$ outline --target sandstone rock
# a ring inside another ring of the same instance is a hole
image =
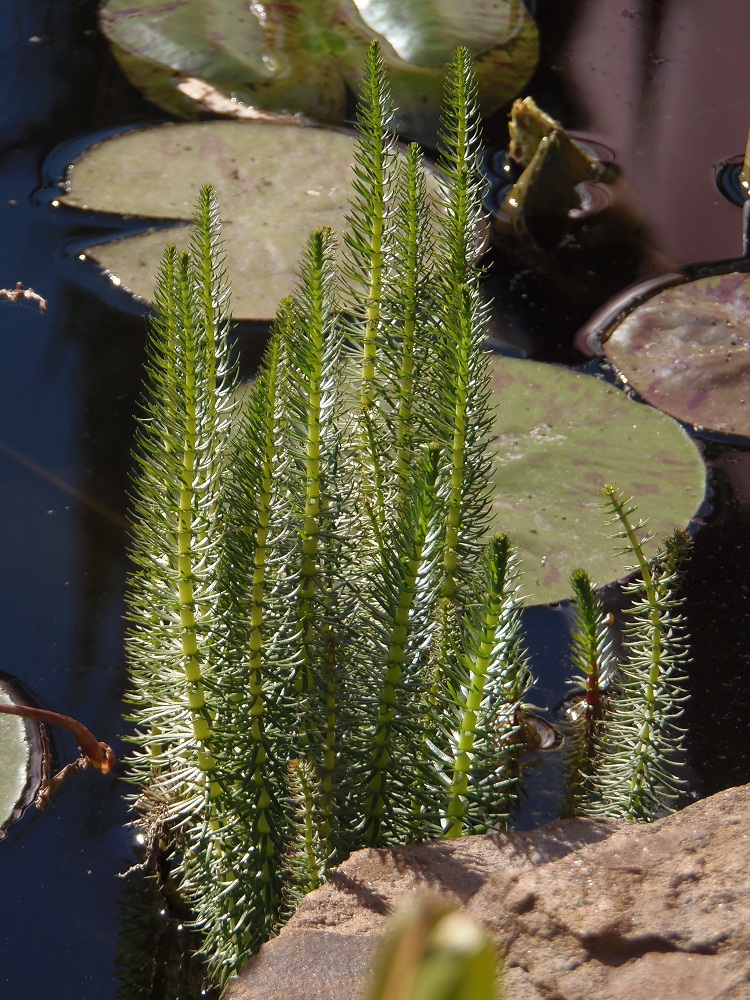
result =
[[[339,868],[328,884],[306,898],[286,928],[253,959],[225,993],[228,1000],[361,1000],[379,936],[392,909],[419,891],[441,892],[483,923],[506,955],[506,1000],[750,1000],[750,837],[744,827],[750,811],[750,785],[717,794],[649,826],[589,820],[560,821],[529,832],[513,832],[392,849],[359,851]]]

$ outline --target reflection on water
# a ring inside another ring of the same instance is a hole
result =
[[[218,1000],[219,991],[210,987],[203,977],[198,963],[190,960],[190,953],[199,943],[184,927],[189,916],[173,886],[167,881],[167,892],[158,890],[154,876],[134,873],[128,876],[121,906],[116,961],[118,980],[116,1000],[131,1000],[165,998],[184,1000]]]
[[[744,724],[750,715],[750,657],[747,640],[747,622],[750,597],[750,447],[729,447],[709,443],[706,448],[707,458],[714,474],[715,512],[709,520],[709,530],[697,533],[690,569],[685,581],[687,612],[692,634],[692,664],[690,673],[692,690],[700,694],[687,705],[689,751],[700,772],[703,793],[708,794],[750,780],[750,747],[745,737]]]
[[[5,657],[0,667],[24,680],[45,706],[78,717],[121,754],[127,725],[120,720],[124,675],[121,614],[126,558],[127,469],[145,330],[143,317],[123,313],[90,292],[90,276],[79,279],[59,248],[84,236],[86,221],[34,198],[42,162],[56,144],[85,132],[155,116],[121,78],[95,33],[95,0],[13,0],[11,30],[2,36],[6,99],[0,131],[0,287],[31,286],[48,300],[48,312],[0,301],[3,355],[0,409],[0,501],[3,523],[0,616]],[[497,300],[495,336],[538,358],[578,363],[584,359],[572,346],[573,333],[606,298],[632,281],[693,260],[734,257],[741,249],[740,211],[718,195],[712,167],[743,150],[750,118],[750,95],[744,87],[744,47],[750,16],[747,1],[660,0],[540,0],[535,5],[543,39],[543,66],[530,89],[539,104],[574,131],[585,132],[615,151],[624,181],[640,200],[647,227],[642,246],[579,255],[571,269],[554,255],[514,263],[498,254],[490,285]],[[10,832],[0,852],[4,904],[0,937],[0,996],[88,1000],[182,995],[193,972],[150,959],[151,980],[125,987],[142,947],[162,955],[182,945],[181,916],[162,906],[131,919],[145,933],[141,947],[132,938],[117,944],[118,919],[144,898],[139,885],[115,877],[135,862],[123,783],[84,772],[41,818],[29,815]],[[697,789],[708,792],[750,778],[750,752],[741,736],[748,706],[746,628],[750,546],[749,451],[711,443],[706,452],[716,473],[714,511],[700,535],[686,585],[694,648],[693,683],[702,694],[689,708],[691,760]],[[564,692],[565,610],[527,611],[535,670],[540,676],[539,704],[554,705]],[[552,818],[559,802],[557,757],[532,775],[523,825]],[[61,733],[60,757],[75,757],[73,742]],[[257,349],[257,335],[247,332],[245,358]],[[490,123],[489,137],[502,135],[501,121]]]

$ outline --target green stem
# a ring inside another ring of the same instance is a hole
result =
[[[635,528],[631,522],[623,495],[617,488],[607,484],[602,488],[602,495],[606,498],[620,523],[630,548],[638,563],[648,606],[650,658],[649,674],[641,694],[643,709],[643,721],[634,755],[635,766],[630,784],[630,802],[634,803],[640,799],[641,790],[647,782],[645,771],[645,759],[649,758],[653,729],[659,718],[656,690],[661,678],[664,650],[662,612],[656,585],[650,564],[646,558]]]
[[[188,701],[192,716],[193,734],[200,746],[197,756],[199,768],[210,777],[209,793],[212,800],[221,795],[221,786],[211,776],[215,767],[215,758],[211,750],[211,723],[205,700],[205,693],[198,640],[198,624],[196,616],[195,558],[194,553],[195,529],[193,511],[198,505],[196,499],[196,483],[199,478],[197,444],[198,439],[197,416],[198,408],[197,385],[197,333],[189,291],[190,287],[189,258],[184,254],[179,260],[180,275],[178,280],[180,320],[183,326],[185,347],[183,359],[185,419],[182,452],[182,476],[179,493],[176,540],[177,574],[177,597],[180,621],[180,637],[183,659],[183,668],[188,687]]]
[[[263,649],[263,634],[267,563],[269,553],[268,536],[272,512],[272,490],[273,474],[278,455],[276,416],[276,402],[281,344],[280,337],[273,337],[266,355],[266,369],[263,375],[265,394],[261,430],[263,436],[261,456],[262,468],[259,488],[256,495],[257,517],[254,542],[251,593],[249,612],[250,632],[248,650],[249,729],[254,749],[253,757],[255,764],[251,780],[255,788],[256,829],[261,834],[258,849],[263,860],[262,880],[267,883],[271,881],[271,871],[266,862],[275,855],[275,846],[272,834],[274,820],[269,808],[271,803],[270,788],[268,741],[264,728],[264,719],[266,710],[264,689],[265,667]]]
[[[315,805],[316,791],[314,781],[314,767],[309,761],[296,759],[290,762],[291,782],[299,807],[300,814],[298,822],[300,826],[299,835],[301,840],[302,870],[299,888],[305,893],[313,891],[321,885],[321,861],[315,819],[316,812]]]
[[[470,290],[463,285],[458,291],[453,315],[455,324],[456,356],[453,425],[451,448],[451,462],[443,560],[444,579],[442,592],[444,597],[452,597],[456,590],[455,574],[458,567],[467,444],[469,379],[471,366],[472,306]]]
[[[435,446],[429,446],[415,496],[414,530],[409,533],[410,551],[402,562],[399,589],[393,613],[384,676],[375,723],[375,730],[370,758],[370,776],[364,826],[364,842],[373,845],[380,842],[385,831],[384,824],[388,794],[388,773],[390,768],[394,730],[400,719],[398,702],[409,634],[410,615],[417,587],[418,576],[423,563],[427,538],[436,498],[436,484],[439,461],[439,449]]]
[[[416,588],[417,575],[420,567],[424,540],[415,546],[413,557],[408,562],[396,608],[386,664],[386,670],[377,713],[371,760],[371,776],[367,786],[369,794],[366,815],[364,842],[373,845],[380,843],[383,832],[387,792],[387,774],[391,760],[391,749],[394,726],[397,716],[397,703],[404,662],[404,647],[407,639],[409,616]]]
[[[375,403],[375,366],[380,328],[383,285],[384,242],[388,171],[387,167],[390,156],[387,122],[387,104],[383,65],[377,44],[371,44],[369,49],[361,98],[364,105],[360,124],[362,128],[361,148],[368,161],[365,194],[366,198],[364,228],[366,235],[366,295],[365,326],[362,345],[360,411],[367,411]]]
[[[383,259],[382,243],[383,231],[383,215],[382,204],[375,204],[373,211],[370,251],[371,263],[367,301],[366,319],[362,350],[362,360],[360,402],[360,408],[364,413],[375,403],[375,365],[377,354],[377,344],[380,326]],[[378,164],[377,175],[378,180],[382,186],[382,168]]]
[[[364,500],[367,515],[371,525],[378,548],[382,555],[387,514],[383,484],[384,478],[377,437],[371,418],[371,411],[368,409],[361,412],[364,439],[369,462],[370,488],[365,491]]]
[[[337,679],[338,639],[329,629],[325,662],[325,712],[322,775],[320,794],[320,818],[318,826],[324,858],[330,858],[333,850],[333,836],[336,802],[336,794],[335,778],[337,759],[336,741],[337,737]]]
[[[204,377],[207,394],[213,398],[217,388],[217,357],[219,353],[217,338],[221,316],[217,275],[220,264],[218,245],[219,227],[216,200],[213,190],[208,186],[204,186],[200,191],[196,212],[194,232],[199,232],[201,237],[193,240],[193,256],[196,267],[196,287],[199,298],[198,312],[202,317],[206,336]]]
[[[417,287],[418,279],[420,218],[423,207],[423,189],[421,153],[417,144],[410,144],[407,154],[403,215],[401,229],[404,234],[404,248],[401,278],[403,285],[401,349],[396,437],[397,458],[396,466],[400,484],[400,492],[403,497],[410,476],[412,456],[411,445],[414,392],[414,357],[417,308]]]
[[[295,333],[307,337],[305,369],[302,373],[306,407],[304,454],[305,476],[304,511],[301,532],[299,631],[301,638],[301,664],[295,679],[297,695],[309,695],[314,689],[313,669],[317,578],[319,570],[319,543],[321,528],[321,436],[324,354],[326,326],[326,272],[330,250],[330,232],[321,230],[312,234],[308,242],[309,264],[306,274],[306,310],[303,329]],[[301,713],[301,738],[304,747],[311,739],[312,716],[308,705]]]
[[[487,558],[487,586],[481,630],[472,656],[467,657],[469,680],[455,747],[453,778],[447,800],[445,838],[454,838],[462,836],[474,746],[487,681],[503,606],[506,568],[508,559],[509,543],[506,535],[497,535],[489,542]]]

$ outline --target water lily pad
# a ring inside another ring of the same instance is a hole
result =
[[[655,409],[630,401],[624,393],[596,378],[551,365],[497,356],[493,358],[493,388],[497,405],[494,484],[495,492],[492,530],[506,530],[521,553],[524,589],[529,605],[570,598],[569,577],[574,568],[585,567],[599,586],[623,577],[630,569],[626,557],[616,554],[611,527],[606,526],[598,490],[606,483],[616,483],[637,500],[639,515],[648,519],[648,528],[659,537],[688,522],[704,499],[705,467],[696,445],[674,420]],[[656,552],[656,539],[646,545],[647,552]]]
[[[22,814],[35,797],[41,781],[41,746],[38,725],[18,717],[0,714],[0,811],[0,838],[4,837],[7,827]],[[7,704],[18,704],[18,699],[9,681],[0,677],[0,702]]]
[[[750,436],[750,274],[731,272],[698,279],[661,291],[636,308],[612,330],[603,343],[605,353],[638,393],[648,402],[687,423],[724,433]]]
[[[123,133],[89,149],[70,169],[67,193],[59,199],[65,204],[96,211],[175,220],[177,225],[87,248],[85,254],[112,275],[114,281],[149,302],[165,245],[172,242],[183,249],[190,238],[185,224],[191,219],[198,187],[209,182],[216,189],[221,207],[234,315],[238,319],[271,320],[281,299],[294,290],[300,253],[308,232],[325,224],[342,234],[348,205],[355,140],[353,134],[318,128],[303,128],[282,124],[214,121],[194,124],[164,125]]]
[[[398,124],[402,131],[433,145],[446,62],[457,45],[466,45],[475,57],[482,109],[487,115],[519,92],[534,71],[538,53],[537,29],[522,0],[473,0],[468,6],[451,0],[304,0],[294,4],[272,0],[258,5],[241,0],[181,0],[177,4],[156,0],[109,0],[100,10],[100,24],[126,74],[149,99],[171,113],[192,118],[206,109],[190,81],[201,80],[238,103],[267,109],[302,112],[322,121],[341,122],[347,112],[347,89],[356,89],[368,44],[376,37],[380,42],[398,108]]]

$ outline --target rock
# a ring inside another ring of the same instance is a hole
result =
[[[648,826],[613,821],[573,820],[556,822],[529,832],[511,832],[400,848],[359,851],[335,871],[329,883],[306,898],[279,937],[267,943],[230,986],[224,1000],[362,1000],[375,949],[389,912],[419,891],[441,892],[483,924],[506,955],[506,1000],[750,1000],[750,836],[744,828],[750,809],[750,785],[714,795]]]

